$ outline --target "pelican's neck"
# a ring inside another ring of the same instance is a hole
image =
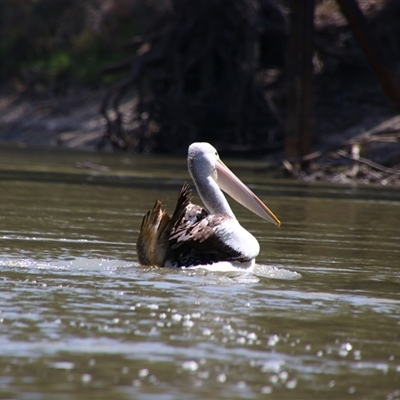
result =
[[[214,179],[210,176],[199,176],[191,171],[192,178],[195,184],[198,193],[204,205],[211,214],[225,214],[231,217],[236,219],[236,218],[229,204],[221,190],[218,186]]]

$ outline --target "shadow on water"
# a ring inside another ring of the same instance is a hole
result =
[[[0,398],[85,399],[136,399],[260,398],[333,399],[400,398],[400,337],[399,261],[400,257],[399,192],[395,190],[305,184],[268,180],[263,174],[254,174],[256,162],[226,162],[245,182],[249,184],[282,220],[282,228],[276,229],[234,204],[234,210],[240,221],[258,237],[262,249],[254,273],[221,273],[202,270],[172,270],[141,267],[137,265],[134,244],[143,213],[161,196],[172,209],[180,184],[188,178],[184,159],[60,152],[53,153],[10,150],[0,154],[0,237],[1,241],[0,318]],[[88,161],[90,169],[76,168],[84,161]]]

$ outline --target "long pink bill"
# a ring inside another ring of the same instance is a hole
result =
[[[274,224],[279,227],[281,223],[277,217],[273,213],[244,183],[220,160],[217,161],[217,177],[216,181],[219,187],[236,201],[260,217]]]

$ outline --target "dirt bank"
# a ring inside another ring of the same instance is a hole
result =
[[[305,172],[297,172],[295,164],[282,160],[282,149],[267,155],[266,164],[271,168],[282,170],[286,175],[300,179],[316,181],[323,180],[346,183],[352,182],[400,185],[400,116],[390,107],[375,106],[367,102],[359,103],[358,108],[354,103],[351,110],[341,111],[341,107],[332,108],[332,101],[336,101],[332,95],[331,102],[324,101],[318,107],[319,112],[315,132],[315,151],[310,157],[312,161],[311,168]],[[0,143],[14,144],[20,146],[33,146],[60,147],[91,150],[97,150],[105,130],[105,121],[99,111],[101,100],[105,94],[105,90],[92,91],[84,90],[77,91],[65,97],[52,98],[41,96],[32,97],[12,90],[3,88],[0,92]],[[356,96],[354,89],[352,93],[338,92],[335,96]],[[125,108],[130,109],[131,104],[127,103]],[[103,150],[112,150],[110,145]]]

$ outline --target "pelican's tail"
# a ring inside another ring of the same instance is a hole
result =
[[[182,219],[191,200],[191,193],[189,184],[185,183],[182,187],[179,193],[175,210],[171,218],[166,211],[162,209],[162,204],[158,199],[152,210],[148,211],[143,219],[136,245],[137,254],[140,264],[145,265],[158,266],[163,267],[167,260],[173,261],[174,256],[172,252],[170,241],[170,236],[172,228]]]
[[[170,251],[169,238],[171,227],[171,219],[166,211],[162,210],[162,203],[158,200],[157,200],[152,210],[148,211],[143,218],[136,246],[137,253],[140,264],[145,265],[158,266],[163,267],[167,258],[170,256]]]

